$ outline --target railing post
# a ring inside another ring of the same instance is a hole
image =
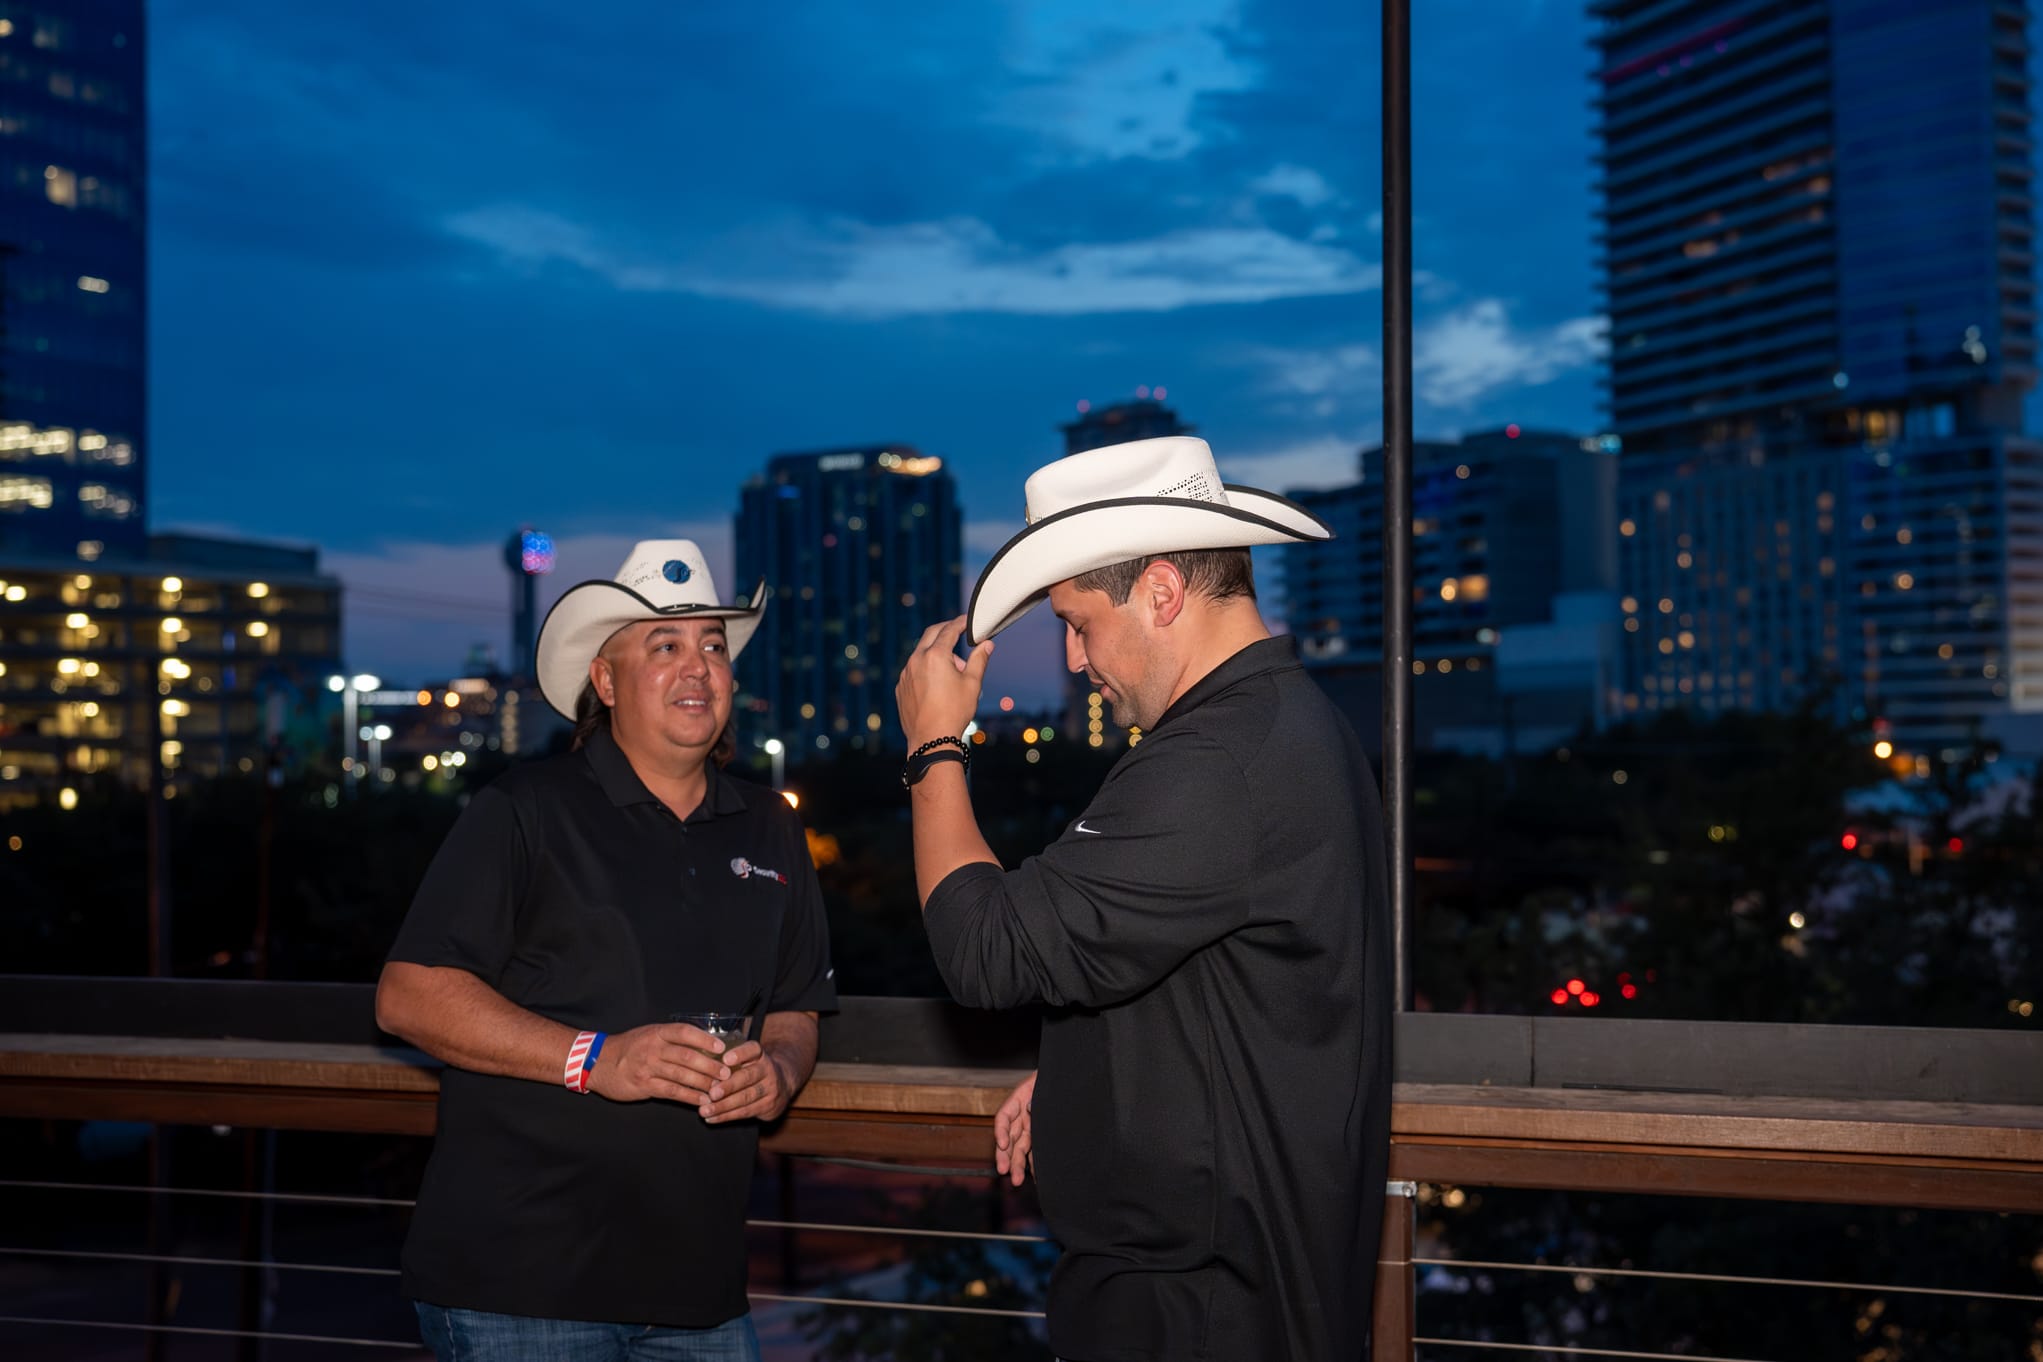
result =
[[[1414,1250],[1416,1182],[1393,1180],[1388,1182],[1378,1257],[1372,1318],[1371,1362],[1412,1362],[1414,1354],[1415,1314]]]

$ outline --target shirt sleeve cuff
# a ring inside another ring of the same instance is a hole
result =
[[[955,997],[964,1002],[975,989],[959,987],[964,981],[952,978],[952,963],[964,957],[968,937],[985,926],[977,921],[987,900],[996,895],[987,891],[988,880],[996,886],[1006,873],[997,865],[987,862],[972,862],[951,872],[933,889],[924,906],[924,923],[934,956]]]

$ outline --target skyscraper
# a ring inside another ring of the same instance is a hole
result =
[[[1615,677],[1613,519],[1616,453],[1608,441],[1513,426],[1450,441],[1416,441],[1413,453],[1413,637],[1415,674],[1424,678],[1418,704],[1422,745],[1496,750],[1564,738],[1582,724],[1607,717]],[[1290,494],[1334,528],[1333,542],[1282,546],[1287,620],[1305,663],[1372,739],[1381,702],[1383,481],[1381,448],[1369,448],[1359,456],[1360,482],[1335,489]]]
[[[1627,612],[1626,706],[1782,707],[1828,685],[1838,712],[1888,726],[1903,745],[1939,748],[2043,706],[2043,447],[2022,435],[2022,399],[2036,378],[2027,5],[2009,0],[1948,0],[1914,6],[1872,0],[1599,0],[1604,281],[1611,324],[1610,413],[1623,444],[1621,569]]]
[[[143,5],[140,0],[29,1],[0,9],[0,555],[139,558],[145,553],[146,113]]]
[[[901,444],[876,444],[820,452],[778,455],[743,488],[735,529],[736,593],[764,577],[773,593],[758,632],[739,660],[741,744],[777,738],[798,754],[842,746],[864,751],[898,748],[903,742],[892,693],[901,666],[926,626],[961,614],[961,517],[954,481],[940,461]]]

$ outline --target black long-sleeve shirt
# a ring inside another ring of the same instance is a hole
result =
[[[1290,639],[1274,638],[1244,648],[1184,694],[1114,768],[1091,805],[1056,843],[1009,874],[983,862],[956,870],[929,896],[925,920],[940,970],[957,999],[982,1008],[1047,1003],[1033,1118],[1034,1164],[1043,1213],[1065,1252],[1050,1283],[1050,1344],[1071,1362],[1315,1362],[1364,1355],[1387,1165],[1392,980],[1380,799],[1357,737],[1299,665]]]

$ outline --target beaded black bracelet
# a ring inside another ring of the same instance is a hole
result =
[[[944,737],[924,744],[912,753],[905,764],[901,778],[904,787],[911,787],[920,781],[933,766],[941,762],[957,761],[969,772],[971,752],[962,739],[954,737]],[[956,750],[938,750],[953,746]]]

